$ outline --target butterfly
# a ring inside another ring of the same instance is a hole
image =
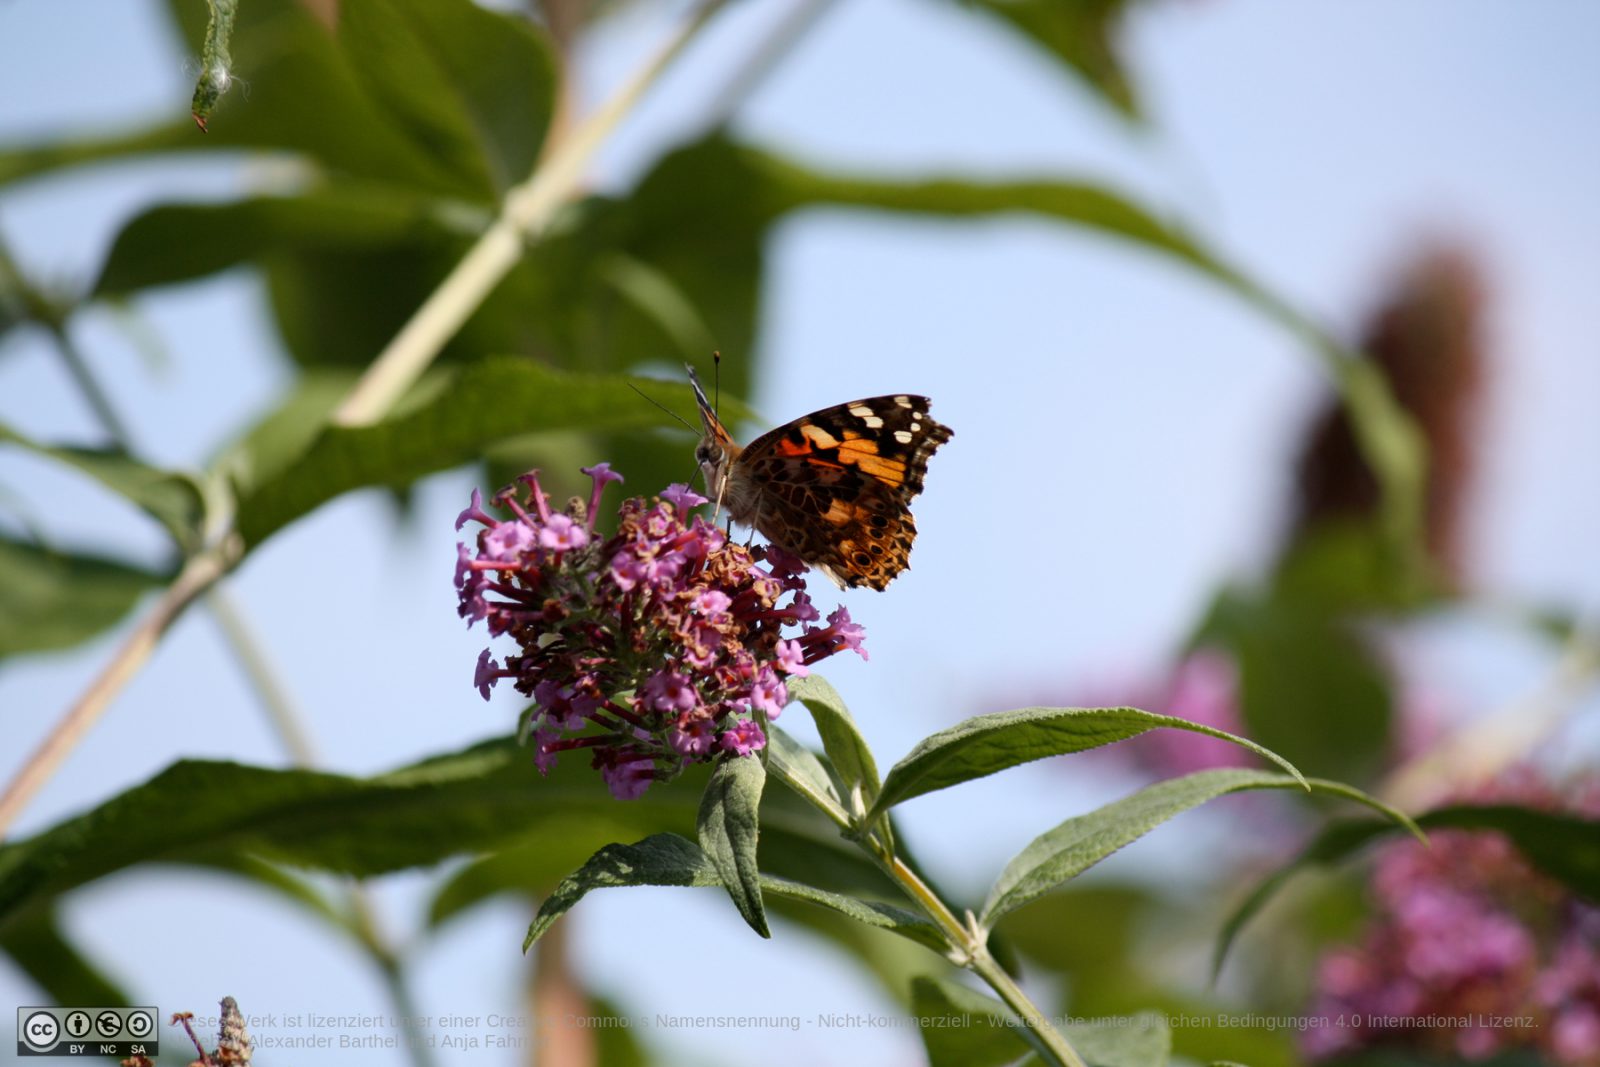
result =
[[[858,400],[817,411],[763,434],[744,448],[726,431],[690,366],[689,371],[705,433],[695,452],[710,493],[735,521],[758,531],[775,545],[816,568],[842,588],[863,586],[881,590],[906,567],[916,531],[909,503],[922,489],[928,459],[953,432],[929,416],[926,396],[890,395]]]

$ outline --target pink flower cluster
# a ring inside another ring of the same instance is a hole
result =
[[[805,590],[804,563],[774,547],[746,549],[691,512],[706,500],[683,485],[672,485],[649,503],[636,497],[622,503],[618,533],[603,539],[594,528],[604,486],[622,478],[603,463],[584,470],[595,482],[588,503],[575,498],[564,511],[553,511],[534,471],[495,496],[493,503],[510,513],[504,520],[486,512],[477,490],[455,526],[476,522],[482,527],[472,545],[459,545],[455,579],[467,624],[485,620],[491,637],[510,636],[518,648],[499,663],[486,648],[478,659],[475,684],[485,699],[502,678],[535,702],[525,713],[523,733],[536,743],[535,765],[547,773],[561,751],[586,749],[615,797],[635,799],[654,781],[673,777],[688,764],[749,755],[765,746],[764,720],[777,717],[788,700],[785,679],[804,676],[814,662],[847,648],[866,656],[863,631],[840,606],[823,625]],[[804,627],[787,637],[785,627]]]
[[[1312,1014],[1324,1022],[1306,1031],[1306,1053],[1319,1060],[1376,1048],[1410,1048],[1450,1058],[1478,1061],[1508,1050],[1532,1050],[1561,1067],[1600,1067],[1600,910],[1531,868],[1507,838],[1490,832],[1434,831],[1429,849],[1414,841],[1396,842],[1379,855],[1370,886],[1375,914],[1361,942],[1328,952],[1320,962]],[[1543,807],[1557,807],[1557,797],[1535,780],[1524,778],[1474,802],[1512,801]]]

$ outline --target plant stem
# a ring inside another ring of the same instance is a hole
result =
[[[237,537],[227,537],[216,546],[190,558],[148,616],[133,631],[81,697],[70,708],[0,796],[0,840],[4,839],[9,828],[28,802],[93,725],[112,699],[148,660],[163,635],[191,603],[227,573],[238,561],[242,547]]]
[[[950,908],[900,857],[872,847],[876,842],[862,842],[878,863],[944,932],[961,956],[958,963],[983,979],[1012,1010],[1049,1053],[1049,1060],[1059,1067],[1087,1067],[1066,1039],[990,954],[981,932],[970,928],[959,920]]]
[[[446,344],[523,255],[526,242],[541,236],[561,208],[576,194],[597,149],[725,0],[707,0],[665,47],[596,112],[573,130],[524,182],[508,192],[499,216],[368,368],[332,418],[339,425],[364,425],[380,419],[421,375]]]

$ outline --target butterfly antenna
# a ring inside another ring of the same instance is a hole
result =
[[[714,387],[713,410],[720,420],[720,368],[721,358],[720,351],[714,350],[713,354],[714,368]]]
[[[699,432],[694,426],[678,414],[641,390],[631,382],[627,384],[639,395],[658,408],[695,433]]]

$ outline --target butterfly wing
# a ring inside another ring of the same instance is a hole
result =
[[[747,521],[773,542],[821,570],[841,586],[866,586],[881,590],[906,567],[916,528],[908,504],[922,489],[928,459],[953,433],[928,415],[928,398],[908,395],[891,395],[855,401],[819,411],[763,435],[744,449],[732,467],[733,497],[754,505]]]

